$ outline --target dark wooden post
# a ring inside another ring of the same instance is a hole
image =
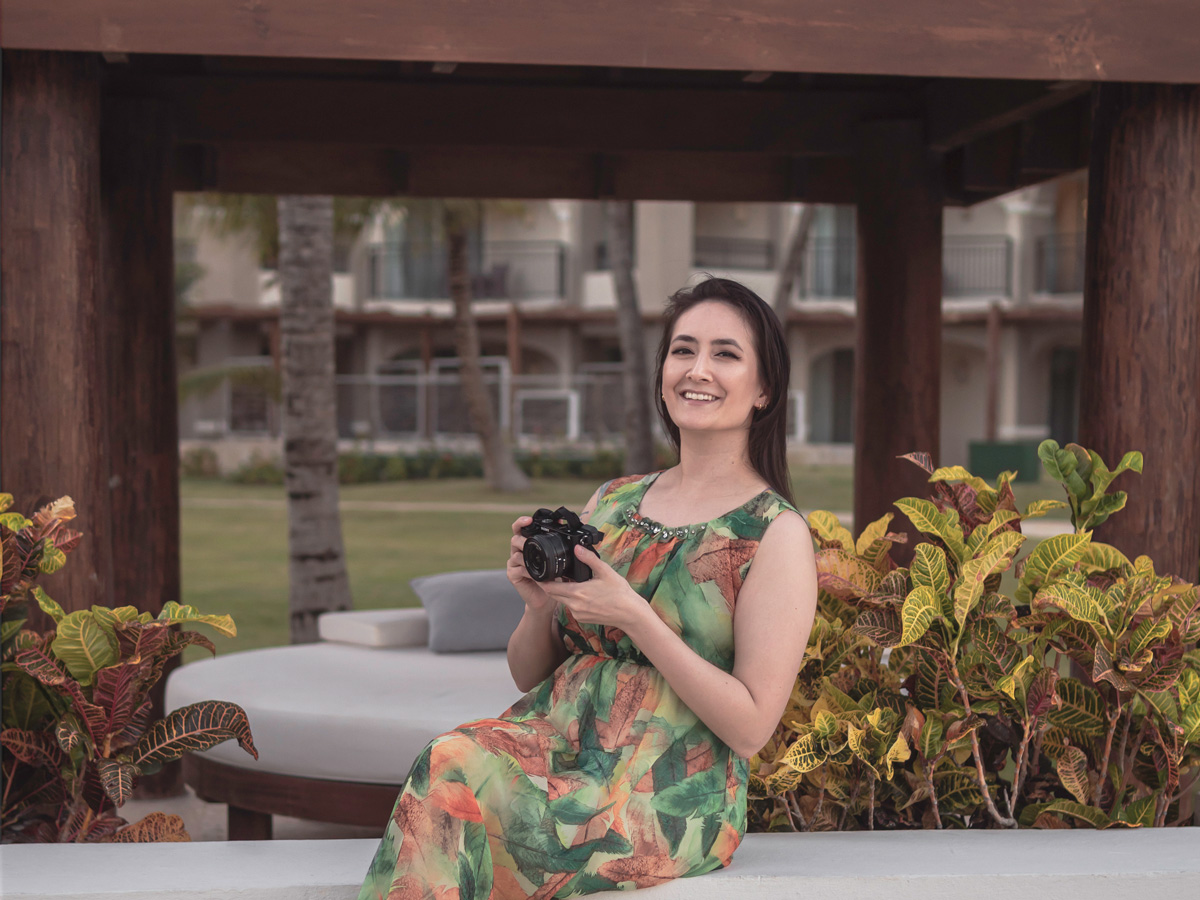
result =
[[[1088,201],[1080,428],[1081,442],[1113,465],[1124,451],[1137,449],[1145,454],[1144,474],[1123,476],[1116,486],[1129,491],[1129,505],[1099,529],[1095,537],[1115,545],[1127,555],[1150,554],[1159,572],[1196,580],[1200,549],[1200,373],[1200,86],[1112,84],[1095,87]]]
[[[172,147],[167,106],[159,101],[105,98],[101,134],[101,210],[100,225],[102,333],[110,356],[107,408],[110,442],[111,539],[113,560],[113,605],[131,605],[156,614],[166,602],[180,600],[180,522],[173,254]],[[178,763],[166,766],[159,774],[138,780],[139,796],[169,796],[182,790]],[[173,658],[151,696],[154,716],[162,716],[166,674],[179,663]]]
[[[888,121],[863,125],[858,163],[857,246],[858,256],[855,383],[854,521],[856,532],[887,512],[896,512],[892,502],[903,496],[927,496],[926,474],[911,463],[896,457],[914,451],[939,452],[941,321],[942,202],[938,160],[925,148],[920,122]]]
[[[0,136],[0,276],[3,292],[0,376],[0,485],[15,496],[15,509],[28,515],[37,503],[69,494],[74,500],[84,538],[63,570],[45,581],[48,593],[69,611],[112,602],[111,518],[109,504],[108,349],[98,302],[100,163],[100,64],[96,55],[58,52],[4,50],[3,59]]]

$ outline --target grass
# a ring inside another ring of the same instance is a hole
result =
[[[498,495],[477,478],[343,486],[342,501],[455,504],[451,512],[350,508],[343,511],[343,531],[354,607],[360,609],[413,606],[419,602],[409,586],[410,578],[453,570],[504,566],[511,523],[519,512],[562,505],[580,509],[597,485],[594,481],[536,479],[528,495]],[[238,485],[214,481],[185,480],[182,484],[182,565],[183,601],[207,613],[231,613],[239,629],[236,639],[214,639],[221,654],[288,643],[286,514],[283,487]],[[794,493],[802,510],[825,509],[844,512],[852,508],[852,473],[849,467],[796,469],[793,480]],[[1057,496],[1057,484],[1016,485],[1021,508],[1031,500]],[[205,651],[192,647],[185,654],[185,661],[206,657]],[[513,511],[497,512],[479,508],[490,504],[511,507]]]

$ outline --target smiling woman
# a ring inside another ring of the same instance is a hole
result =
[[[773,734],[789,696],[816,613],[816,577],[811,538],[792,501],[783,450],[788,363],[781,325],[763,301],[739,283],[711,278],[671,297],[658,359],[659,410],[681,461],[668,470],[613,479],[596,490],[580,516],[602,536],[594,548],[579,546],[573,551],[591,574],[585,581],[534,581],[523,561],[525,515],[513,523],[507,574],[524,601],[525,611],[508,645],[509,669],[525,696],[497,718],[474,720],[436,738],[417,759],[397,801],[359,899],[454,895],[464,898],[561,897],[656,884],[728,865],[745,832],[749,760]]]

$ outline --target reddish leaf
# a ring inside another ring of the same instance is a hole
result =
[[[113,759],[99,759],[96,763],[98,773],[105,792],[114,805],[118,807],[122,806],[131,795],[136,777],[141,774],[137,767],[129,763]]]
[[[68,678],[66,671],[56,659],[45,652],[39,646],[18,652],[13,658],[13,662],[43,685],[52,686],[62,685]]]
[[[1059,673],[1053,668],[1048,667],[1038,670],[1028,689],[1026,697],[1026,713],[1031,718],[1044,716],[1051,708],[1062,704],[1055,695],[1055,687],[1059,678]]]
[[[902,455],[897,457],[913,463],[932,475],[935,470],[930,452],[919,451]]]
[[[15,728],[5,728],[0,733],[0,743],[7,752],[22,762],[33,766],[54,768],[60,765],[62,760],[62,752],[49,733],[41,731],[32,731]]]
[[[106,711],[106,720],[103,731],[107,734],[121,731],[129,722],[142,702],[141,691],[138,690],[140,678],[150,667],[142,662],[129,661],[100,670],[97,674],[92,698],[96,704]]]
[[[187,842],[191,840],[181,817],[177,815],[170,815],[160,812],[153,812],[134,824],[128,825],[107,838],[105,842],[122,843],[170,842]]]
[[[139,742],[133,754],[133,762],[141,767],[174,760],[186,752],[200,752],[230,739],[236,739],[241,747],[257,759],[258,754],[253,742],[249,724],[244,710],[236,704],[223,701],[203,701],[176,710],[152,725]]]

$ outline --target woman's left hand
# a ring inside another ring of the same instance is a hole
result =
[[[579,623],[618,627],[628,634],[649,607],[645,599],[638,594],[621,575],[589,548],[575,546],[575,557],[591,569],[592,578],[584,582],[563,581],[543,582],[542,587],[548,595],[564,605]]]

